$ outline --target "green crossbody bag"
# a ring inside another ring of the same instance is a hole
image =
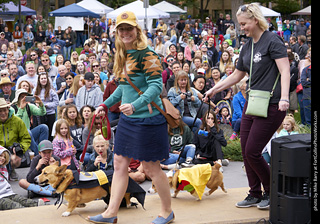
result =
[[[252,49],[251,54],[250,71],[249,84],[247,92],[248,94],[248,101],[247,108],[245,114],[250,115],[262,117],[266,118],[268,115],[268,110],[270,98],[273,96],[273,93],[279,78],[280,74],[279,72],[271,92],[267,91],[259,90],[254,90],[250,89],[251,85],[252,68],[253,58],[253,51],[254,45],[252,39]]]

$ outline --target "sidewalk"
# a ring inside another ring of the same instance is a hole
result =
[[[223,224],[230,223],[256,223],[263,218],[268,221],[269,214],[269,210],[260,210],[255,207],[247,208],[236,208],[235,203],[243,199],[248,191],[248,188],[238,188],[228,189],[228,193],[224,193],[220,188],[208,197],[204,196],[202,201],[197,201],[187,192],[180,192],[177,198],[172,199],[172,205],[176,218],[174,224],[190,224],[219,223]],[[78,223],[76,224],[90,223],[84,219],[89,215],[97,215],[105,210],[105,203],[101,200],[88,203],[85,208],[76,208],[69,217],[62,217],[61,214],[66,210],[66,206],[62,205],[58,210],[54,205],[49,205],[40,207],[1,211],[1,223],[12,224],[16,223],[33,224],[43,223],[50,224],[69,224]],[[145,205],[145,210],[140,206],[128,209],[124,208],[120,209],[118,217],[118,223],[135,224],[149,223],[155,218],[159,211],[160,205],[160,201],[158,195],[147,195]]]

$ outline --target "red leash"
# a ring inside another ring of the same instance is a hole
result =
[[[101,125],[101,133],[103,137],[105,140],[109,140],[111,137],[111,128],[109,120],[107,114],[107,110],[102,118]],[[81,157],[79,163],[82,164],[84,160],[84,158],[87,148],[90,137],[90,136],[95,119],[97,115],[98,114],[94,114],[92,121],[90,126],[89,135],[86,141]],[[104,120],[108,121],[107,122],[107,127],[103,127]],[[107,137],[104,136],[105,132],[107,132]],[[80,173],[80,170],[79,171]]]

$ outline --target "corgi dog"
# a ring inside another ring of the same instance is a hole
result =
[[[104,184],[108,185],[103,187],[98,184],[98,186],[87,188],[70,188],[70,184],[73,182],[74,178],[72,171],[73,170],[67,169],[67,165],[60,166],[58,161],[53,164],[44,168],[39,176],[36,177],[35,181],[41,185],[49,184],[56,189],[56,193],[64,193],[64,197],[68,202],[67,210],[62,214],[63,218],[69,216],[73,210],[77,207],[84,207],[86,203],[94,200],[99,199],[108,195],[108,191],[105,187],[110,188],[107,178]],[[130,197],[130,193],[125,193],[124,197],[128,208],[131,206]],[[100,172],[99,170],[95,172]],[[88,182],[83,184],[89,183]]]

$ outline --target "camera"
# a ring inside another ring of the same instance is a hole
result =
[[[205,131],[200,129],[198,132],[198,135],[201,135],[207,137],[208,135],[208,131]]]
[[[18,143],[14,142],[12,146],[8,147],[8,149],[12,155],[13,153],[14,155],[13,148],[15,148],[16,155],[20,157],[21,159],[23,155],[24,154],[22,146]]]
[[[179,91],[179,94],[184,94],[186,96],[187,102],[191,102],[192,100],[191,99],[192,93],[189,91],[185,92],[187,93],[181,93],[183,92]]]

